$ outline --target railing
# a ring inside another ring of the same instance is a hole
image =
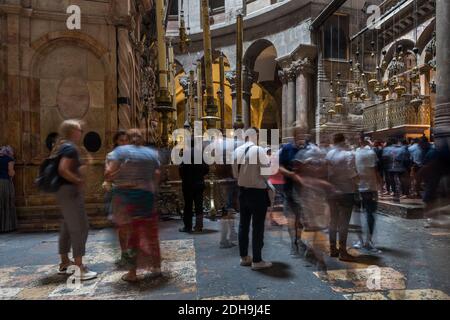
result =
[[[367,133],[385,130],[404,126],[431,125],[432,113],[431,103],[429,97],[424,97],[422,105],[418,107],[416,107],[410,104],[412,97],[403,97],[400,99],[392,99],[364,108],[363,115],[364,128]]]

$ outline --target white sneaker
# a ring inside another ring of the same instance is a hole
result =
[[[227,241],[228,242],[224,242],[220,243],[220,247],[221,249],[225,249],[232,248],[236,246],[237,245],[231,242]]]
[[[382,251],[375,247],[375,246],[372,241],[367,241],[369,242],[366,242],[363,248],[368,251],[374,253],[382,253],[380,252]]]
[[[364,246],[363,245],[361,241],[358,241],[356,242],[351,246],[355,249],[360,249]]]
[[[270,268],[272,267],[272,263],[270,262],[263,261],[256,263],[252,263],[252,270],[260,270]]]
[[[240,265],[242,266],[249,267],[247,266],[252,266],[252,257],[248,256],[246,257],[241,257],[241,260]]]
[[[98,273],[91,271],[87,268],[85,267],[80,273],[80,274],[75,273],[75,277],[81,280],[82,281],[86,281],[91,280],[97,278],[98,274]]]

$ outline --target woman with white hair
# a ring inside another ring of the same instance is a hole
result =
[[[15,230],[17,225],[15,202],[15,192],[13,182],[12,180],[15,174],[14,165],[15,164],[14,157],[14,153],[12,147],[8,146],[0,147],[0,232],[10,232]]]
[[[58,156],[60,159],[58,167],[58,174],[60,178],[60,186],[56,194],[57,200],[62,212],[63,220],[60,230],[59,243],[59,253],[61,258],[61,262],[59,270],[60,274],[70,273],[72,264],[79,268],[75,273],[75,277],[83,281],[90,280],[97,277],[97,273],[89,270],[83,263],[83,257],[86,252],[86,244],[88,236],[89,227],[88,218],[85,210],[83,186],[85,181],[83,175],[85,168],[82,162],[78,145],[81,140],[83,131],[80,122],[76,120],[66,120],[61,125],[59,131],[59,137],[52,152],[52,156]],[[68,254],[72,248],[74,263],[70,260]]]

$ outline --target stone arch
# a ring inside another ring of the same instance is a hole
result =
[[[421,66],[427,64],[433,58],[431,54],[424,49],[426,48],[430,43],[431,45],[432,40],[430,40],[426,45],[425,47],[420,54],[419,59],[418,57],[418,62],[419,66]]]
[[[410,50],[414,48],[415,44],[411,39],[404,38],[400,39],[399,39],[392,43],[386,51],[386,55],[384,57],[382,61],[381,66],[383,66],[383,73],[386,72],[387,68],[389,64],[393,58],[396,50],[399,45],[402,45],[404,49],[409,51]]]
[[[83,118],[86,123],[86,132],[91,131],[98,132],[102,139],[102,151],[93,155],[103,159],[105,153],[110,147],[112,143],[108,137],[112,136],[111,132],[116,131],[117,115],[114,111],[117,106],[117,100],[115,92],[115,85],[109,51],[96,39],[83,33],[74,31],[59,31],[48,33],[31,43],[32,54],[24,62],[30,77],[30,108],[35,117],[34,125],[30,125],[30,132],[32,136],[33,144],[40,145],[47,134],[58,126],[60,121],[68,117]],[[82,94],[84,104],[80,108],[79,116],[68,115],[64,116],[61,108],[67,103],[66,110],[70,109],[72,104],[77,104],[78,100],[70,99],[75,95]],[[87,76],[80,76],[72,71],[84,63],[79,62],[75,53],[71,54],[68,62],[64,61],[65,57],[61,52],[71,53],[71,50],[78,50],[83,53],[86,64],[82,73]],[[38,159],[46,156],[46,149],[33,149],[32,157]],[[53,55],[61,59],[56,62],[53,72],[51,66]],[[76,87],[74,92],[70,89]],[[66,68],[71,71],[66,73]]]
[[[417,41],[416,46],[419,50],[421,54],[431,40],[433,36],[433,32],[435,31],[436,23],[436,21],[434,17],[430,22],[423,30],[418,37]]]
[[[58,31],[54,32],[51,32],[43,36],[31,43],[31,48],[35,51],[28,63],[31,75],[34,75],[35,70],[34,68],[41,56],[50,50],[58,44],[64,42],[78,45],[92,52],[103,63],[105,72],[110,75],[109,61],[107,55],[110,51],[94,38],[84,33],[75,31]]]
[[[270,41],[266,39],[258,39],[258,40],[252,43],[247,49],[244,55],[243,59],[243,63],[252,70],[254,70],[255,64],[255,63],[257,59],[263,51],[271,47],[273,47],[276,56],[274,57],[276,58],[278,54],[275,45]]]

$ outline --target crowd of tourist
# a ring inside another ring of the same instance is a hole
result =
[[[273,216],[273,205],[282,205],[290,241],[290,254],[294,259],[312,255],[320,268],[325,268],[325,255],[344,261],[355,261],[355,257],[349,253],[348,236],[352,214],[363,211],[366,218],[365,239],[360,232],[358,242],[353,244],[353,248],[379,254],[374,242],[377,206],[380,198],[396,203],[423,199],[427,212],[434,212],[442,176],[448,174],[447,158],[424,136],[407,141],[394,138],[383,141],[372,141],[370,137],[361,134],[358,145],[350,145],[342,133],[335,134],[331,144],[318,146],[312,142],[309,133],[299,128],[293,128],[291,142],[283,145],[277,153],[258,145],[258,129],[253,128],[243,141],[233,141],[229,183],[223,189],[226,202],[221,215],[220,249],[233,248],[238,240],[241,266],[248,266],[255,270],[270,268],[272,263],[263,259],[264,235],[268,213],[272,226],[281,226]],[[157,150],[145,145],[141,130],[133,129],[128,131],[119,131],[114,137],[114,148],[107,156],[105,163],[105,213],[116,227],[120,248],[117,267],[128,271],[121,279],[130,283],[139,281],[138,269],[148,269],[156,276],[161,276],[161,260],[158,225],[159,218],[156,202],[160,180],[160,158]],[[79,145],[83,131],[81,122],[68,119],[61,124],[58,138],[48,159],[41,168],[39,187],[54,192],[62,213],[62,220],[59,239],[60,274],[73,274],[75,265],[78,271],[74,275],[81,280],[89,280],[97,277],[97,273],[90,270],[83,264],[88,236],[89,224],[85,208],[84,194],[88,162],[83,159]],[[185,161],[179,165],[179,174],[182,181],[182,194],[184,199],[183,224],[179,232],[203,233],[205,177],[209,174],[209,166],[204,162],[195,164],[194,155],[197,151],[194,142],[183,149]],[[14,174],[14,152],[10,146],[0,148],[0,169],[1,233],[16,229],[13,180]],[[324,250],[316,240],[324,230],[328,230],[329,250]],[[313,232],[314,236],[307,241],[302,236],[303,231]],[[239,216],[238,233],[235,227],[235,216]],[[252,251],[250,256],[249,247],[251,242]],[[73,260],[68,256],[71,251]]]

